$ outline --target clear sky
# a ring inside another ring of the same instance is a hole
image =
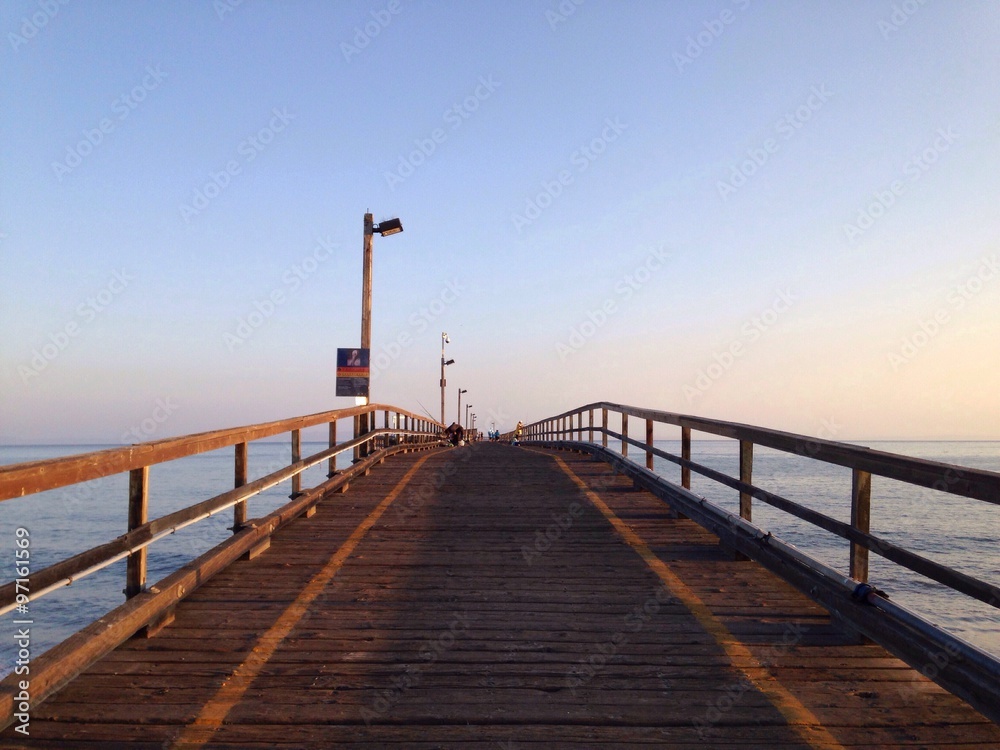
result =
[[[441,331],[449,332],[448,417],[453,419],[460,385],[483,427],[509,426],[602,399],[843,439],[912,438],[1000,439],[1000,6],[990,1],[761,2],[383,0],[351,2],[4,0],[0,5],[0,443],[133,442],[353,405],[334,396],[335,348],[359,344],[363,214],[402,218],[405,233],[374,239],[373,400],[437,414]]]

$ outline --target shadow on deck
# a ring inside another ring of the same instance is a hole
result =
[[[133,638],[33,711],[30,740],[6,730],[0,744],[36,747],[557,747],[667,746],[672,747],[1000,747],[1000,728],[874,644],[859,644],[833,626],[825,610],[753,562],[733,562],[712,536],[687,519],[673,519],[664,504],[599,463],[575,454],[483,445],[396,457],[319,504],[315,517],[299,519],[274,536],[270,550],[252,561],[240,560],[180,604],[174,622],[152,639]]]

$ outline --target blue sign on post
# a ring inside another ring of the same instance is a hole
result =
[[[337,348],[337,369],[336,396],[359,397],[368,397],[369,390],[370,369],[369,365],[370,349],[358,348]]]

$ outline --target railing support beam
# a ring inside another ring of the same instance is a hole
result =
[[[248,475],[248,443],[238,443],[235,447],[234,484],[234,488],[239,488],[247,483]],[[234,517],[233,530],[234,534],[239,532],[245,526],[247,519],[247,501],[243,500],[234,504]]]
[[[646,443],[648,449],[653,447],[653,419],[646,419]],[[653,471],[653,454],[650,450],[646,450],[646,468]]]
[[[291,430],[291,463],[295,463],[301,460],[301,447],[300,430]],[[291,498],[294,498],[301,494],[301,474],[297,473],[292,479]]]
[[[865,533],[870,533],[871,473],[854,468],[852,482],[851,526]],[[865,584],[868,580],[869,550],[864,546],[851,542],[850,549],[850,577]]]
[[[146,523],[148,519],[148,490],[149,466],[131,470],[129,474],[128,530],[131,531]],[[145,546],[129,555],[127,559],[125,596],[129,599],[141,593],[145,587],[147,568],[147,550]]]

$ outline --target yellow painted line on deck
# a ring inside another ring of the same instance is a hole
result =
[[[739,669],[785,718],[790,726],[812,747],[824,750],[844,750],[843,746],[833,737],[816,716],[791,693],[714,614],[699,596],[678,577],[612,509],[559,457],[548,453],[540,453],[553,459],[570,479],[580,487],[590,501],[605,517],[629,546],[636,552],[657,575],[664,584],[692,613],[702,626],[726,652],[734,667]]]
[[[245,660],[222,685],[213,697],[207,702],[194,720],[170,746],[179,750],[193,750],[207,743],[291,631],[307,613],[311,604],[322,592],[367,533],[398,496],[430,455],[425,455],[412,466],[389,493],[355,530],[318,573],[314,576],[266,633],[261,636]]]

